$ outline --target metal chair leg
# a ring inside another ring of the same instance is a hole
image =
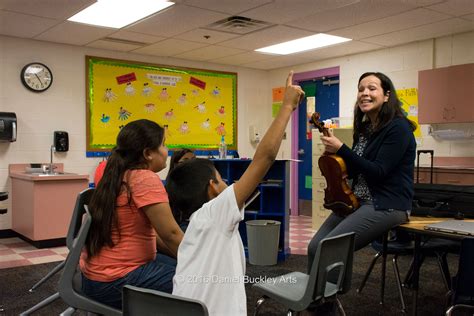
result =
[[[394,255],[393,260],[392,258],[393,267],[399,294],[402,307],[402,312],[405,313],[406,313],[406,305],[404,299],[402,288],[402,284],[401,281],[398,267],[397,260],[398,255]]]
[[[346,314],[340,301],[336,296],[336,300],[337,306],[339,311],[342,316],[346,316]]]
[[[361,283],[361,284],[357,290],[357,294],[358,293],[362,292],[363,289],[369,276],[371,273],[375,264],[378,259],[382,254],[381,252],[378,252],[374,257],[363,279]]]
[[[69,316],[73,315],[76,310],[75,308],[71,307],[68,308],[59,315],[62,316]]]
[[[382,258],[383,256],[382,267],[381,286],[381,295],[380,304],[383,304],[384,302],[385,281],[386,273],[386,263],[387,253],[388,233],[390,232],[386,232],[383,237],[383,243]]]
[[[33,285],[31,289],[29,289],[29,292],[33,292],[33,291],[47,280],[53,275],[63,268],[65,264],[65,261],[62,261],[61,263],[56,266],[45,276],[35,284]]]
[[[441,274],[443,278],[443,281],[447,291],[451,290],[451,278],[448,264],[447,259],[447,253],[443,252],[444,253],[438,253],[437,251],[436,255],[438,260],[438,265],[440,269]]]
[[[20,314],[20,316],[25,316],[30,314],[42,308],[59,298],[59,293],[55,293],[32,307],[26,311]]]
[[[265,296],[263,296],[259,298],[256,303],[255,307],[254,316],[257,316],[258,312],[258,311],[260,307],[266,299],[267,297]]]

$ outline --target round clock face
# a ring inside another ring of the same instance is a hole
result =
[[[41,63],[35,63],[37,62],[28,64],[22,69],[21,74],[21,80],[24,86],[30,90],[36,92],[42,92],[48,89],[51,85],[53,80],[53,76],[51,70],[45,65]]]

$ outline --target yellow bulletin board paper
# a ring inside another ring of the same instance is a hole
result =
[[[414,135],[417,139],[421,137],[421,132],[418,123],[418,93],[416,88],[410,88],[406,89],[396,90],[398,98],[402,103],[402,108],[406,117],[417,124],[418,128],[414,131]]]
[[[86,106],[87,118],[87,152],[110,151],[115,145],[117,135],[121,128],[129,122],[140,119],[148,119],[156,122],[165,128],[166,146],[170,148],[184,147],[198,149],[217,149],[223,134],[229,149],[237,149],[237,74],[207,70],[179,68],[86,56],[87,74],[87,102]]]

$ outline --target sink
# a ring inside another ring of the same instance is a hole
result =
[[[26,173],[35,176],[62,176],[75,175],[75,173],[61,172],[55,172],[52,174],[40,172],[28,172]]]

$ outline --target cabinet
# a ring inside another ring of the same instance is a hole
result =
[[[260,193],[256,199],[246,207],[244,220],[239,224],[239,230],[245,249],[246,255],[248,255],[247,246],[247,234],[245,222],[249,220],[262,219],[276,220],[280,222],[280,236],[279,243],[278,260],[284,260],[290,255],[289,240],[289,169],[289,161],[285,160],[277,160],[271,167],[257,189]],[[221,176],[229,185],[239,180],[242,175],[250,164],[251,160],[247,159],[221,159],[217,160],[213,160],[215,166]]]
[[[25,169],[30,164],[11,164],[9,167],[9,175],[11,179],[12,187],[11,197],[12,199],[12,230],[21,235],[37,248],[41,248],[60,245],[64,245],[64,238],[66,237],[74,206],[78,193],[88,187],[89,179],[89,175],[85,175],[65,173],[61,175],[47,175],[29,174],[25,173]],[[63,164],[55,164],[59,171],[63,171]]]
[[[433,184],[443,184],[466,185],[474,185],[474,169],[459,169],[445,168],[435,167],[433,170]],[[424,167],[420,167],[419,172],[419,183],[430,183],[430,168]],[[417,175],[415,169],[414,181],[417,182]]]
[[[418,120],[420,124],[474,122],[474,96],[472,89],[474,86],[474,63],[420,71],[418,72],[418,99],[419,104],[418,115]]]

